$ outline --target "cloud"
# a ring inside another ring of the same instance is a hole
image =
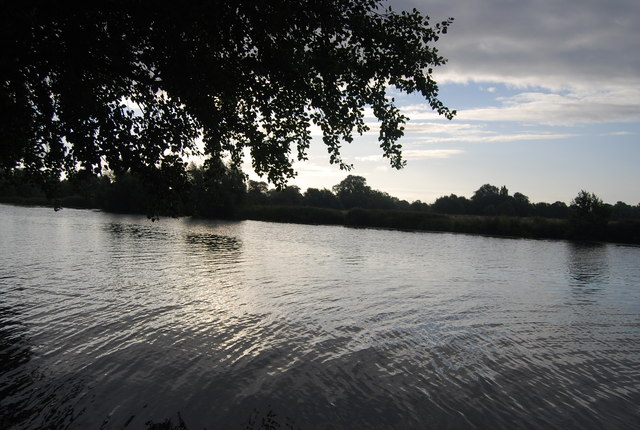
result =
[[[614,122],[628,122],[640,120],[640,89],[627,89],[625,90],[612,90],[587,93],[583,92],[575,92],[564,94],[554,94],[538,92],[524,92],[508,98],[501,99],[501,106],[463,110],[458,112],[458,119],[468,121],[506,121],[566,126],[578,124]]]
[[[525,91],[509,97],[497,98],[498,105],[494,106],[470,109],[459,109],[456,118],[451,122],[437,122],[438,116],[425,104],[417,104],[400,106],[401,111],[412,120],[407,123],[406,130],[415,130],[428,124],[435,130],[458,127],[459,121],[484,121],[495,122],[500,121],[559,126],[568,126],[580,124],[631,122],[640,121],[640,85],[636,87],[614,89],[580,90],[552,93],[544,91]]]
[[[463,133],[471,131],[477,132],[479,128],[478,125],[467,123],[462,123],[457,121],[449,122],[441,122],[409,121],[405,127],[405,133],[417,133],[440,134],[454,134]]]
[[[374,155],[358,156],[354,157],[356,161],[367,162],[375,162],[384,160],[384,159],[381,154],[376,154]]]
[[[464,153],[464,151],[459,149],[408,149],[403,151],[403,157],[408,160],[438,159],[450,158],[450,157]],[[380,155],[368,155],[366,156],[358,156],[354,158],[358,161],[365,162],[373,162],[382,161],[385,159]]]
[[[405,150],[403,153],[404,158],[408,160],[433,159],[438,159],[449,158],[456,155],[462,154],[465,151],[458,149],[437,149],[421,150],[418,149],[414,150]]]
[[[502,0],[484,0],[472,2],[464,0],[389,0],[389,4],[396,10],[415,8],[432,17],[432,23],[451,17],[455,18],[453,25],[437,44],[440,53],[449,60],[447,66],[435,68],[436,81],[441,84],[478,82],[486,92],[497,94],[495,83],[522,90],[520,94],[499,100],[497,105],[458,111],[458,115],[452,123],[485,121],[562,126],[585,124],[630,122],[640,120],[640,55],[635,55],[640,49],[640,3],[636,0],[615,0],[586,2],[582,0],[509,2]],[[411,133],[455,133],[437,121],[443,120],[427,104],[400,106],[401,112],[411,119],[405,127],[405,142]],[[366,108],[365,116],[371,129],[365,136],[375,136],[379,131],[379,125],[374,119],[372,109]],[[322,136],[318,127],[312,127],[313,137]],[[532,136],[532,138],[554,138],[550,136]]]
[[[336,166],[315,164],[308,162],[297,162],[292,165],[295,171],[308,177],[310,176],[329,177],[341,177],[345,175],[345,172],[341,170]]]
[[[500,132],[490,129],[487,124],[479,122],[459,122],[455,120],[450,122],[411,121],[407,124],[404,138],[401,143],[406,147],[422,144],[453,143],[512,142],[518,141],[551,140],[564,139],[579,136],[575,133],[529,132]],[[507,121],[506,117],[495,114],[494,121]],[[487,112],[493,108],[486,108]],[[423,110],[429,107],[422,107]],[[417,109],[417,106],[411,109]]]
[[[617,132],[603,133],[599,135],[601,136],[625,136],[634,135],[635,133],[627,131],[615,131]]]
[[[510,82],[516,85],[528,85],[555,88],[628,85],[632,81],[637,83],[640,79],[640,55],[629,55],[640,51],[640,4],[635,0],[584,1],[580,0],[509,2],[501,0],[484,0],[471,3],[465,0],[432,0],[427,3],[422,0],[393,1],[398,6],[416,7],[439,20],[452,15],[455,19],[454,24],[438,44],[441,53],[449,59],[449,64],[444,68],[441,79],[494,82]]]
[[[447,143],[451,142],[458,143],[492,143],[507,142],[528,141],[551,140],[565,139],[579,136],[578,134],[568,133],[515,133],[512,134],[471,135],[446,137],[424,137],[413,139],[414,143]]]

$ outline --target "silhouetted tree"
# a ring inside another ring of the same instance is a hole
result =
[[[569,215],[569,209],[565,202],[556,201],[555,203],[551,204],[543,202],[536,203],[533,208],[533,212],[536,216],[548,218],[567,219]]]
[[[188,170],[190,181],[190,191],[189,195],[190,211],[192,215],[204,217],[224,218],[232,216],[238,206],[244,202],[246,195],[246,190],[243,173],[234,167],[226,165],[216,158],[215,162],[208,160],[201,168],[192,164]]]
[[[304,194],[303,204],[308,206],[315,207],[335,209],[340,209],[340,203],[337,197],[329,189],[324,189],[308,188]]]
[[[269,194],[268,193],[268,185],[266,182],[260,181],[249,180],[247,187],[247,202],[251,205],[264,205],[268,203]]]
[[[618,201],[612,208],[611,219],[615,220],[634,219],[640,219],[640,204],[633,206],[620,201]]]
[[[130,173],[122,173],[115,175],[114,182],[111,182],[105,197],[103,209],[111,212],[124,213],[147,213],[147,209],[149,205],[149,197],[142,183],[137,177]]]
[[[604,216],[604,210],[603,212],[604,205],[601,199],[594,194],[583,190],[581,190],[571,203],[571,208],[574,215],[581,218],[598,218]]]
[[[449,196],[438,197],[431,207],[434,212],[445,214],[466,214],[470,212],[471,202],[467,198],[463,197],[459,197],[454,194],[452,194]]]
[[[400,200],[396,198],[389,195],[388,193],[377,190],[371,190],[367,200],[364,207],[371,209],[384,209],[388,210],[393,209],[400,209]]]
[[[40,187],[30,181],[26,173],[23,169],[15,169],[14,171],[8,172],[4,175],[0,175],[0,194],[5,200],[10,200],[17,197],[26,198],[43,198],[44,195]]]
[[[333,187],[334,192],[344,209],[350,209],[356,207],[368,209],[397,209],[401,207],[400,200],[389,195],[388,193],[372,189],[368,186],[364,177],[352,175],[348,175],[343,181]]]
[[[497,212],[497,206],[503,201],[505,196],[501,196],[500,191],[497,187],[489,184],[485,184],[478,189],[471,198],[473,210],[473,212],[478,214],[495,215]],[[506,191],[506,187],[502,188]]]
[[[392,197],[392,200],[394,204],[394,208],[400,210],[411,210],[412,208],[411,203],[410,203],[406,200],[401,200],[394,197]]]
[[[297,206],[302,204],[303,197],[298,186],[292,185],[291,186],[287,186],[279,190],[275,189],[269,191],[269,199],[270,203],[275,205],[290,206]]]
[[[528,197],[521,193],[517,192],[511,197],[506,186],[499,188],[489,184],[485,184],[477,190],[471,198],[472,204],[472,213],[488,215],[525,216],[533,214],[533,209],[529,201]]]
[[[279,187],[294,175],[293,161],[306,159],[313,125],[319,126],[332,164],[348,169],[341,157],[341,145],[367,130],[363,112],[367,106],[380,121],[379,143],[383,153],[395,169],[404,166],[399,140],[406,120],[387,93],[390,86],[406,93],[420,93],[433,110],[450,119],[455,114],[438,99],[438,87],[431,72],[446,62],[432,45],[446,31],[452,19],[433,25],[416,10],[401,13],[381,9],[382,0],[275,0],[267,1],[240,0],[197,2],[157,2],[151,6],[144,2],[9,2],[3,5],[0,24],[0,174],[20,167],[43,183],[59,179],[61,173],[83,169],[100,175],[106,167],[121,176],[130,172],[147,184],[149,195],[163,199],[180,198],[188,176],[183,156],[200,152],[195,141],[202,138],[205,155],[216,160],[226,153],[237,167],[247,149],[254,169]]]
[[[528,197],[522,193],[516,192],[513,196],[512,200],[516,215],[524,217],[524,216],[528,216],[532,214],[532,207]]]
[[[570,207],[570,220],[577,236],[581,237],[596,238],[603,235],[611,212],[611,208],[604,204],[601,199],[592,193],[582,190],[578,194],[572,201]]]
[[[495,197],[500,195],[500,190],[496,186],[489,184],[485,184],[475,191],[471,199],[475,201],[476,200],[491,198],[491,199],[495,199]],[[503,190],[506,190],[506,187],[503,187]],[[507,194],[508,196],[508,191]]]
[[[346,209],[357,207],[365,208],[366,207],[372,191],[370,187],[366,184],[366,179],[361,176],[349,175],[338,184],[333,187],[333,191],[338,198],[342,206]]]
[[[421,211],[425,212],[430,210],[431,209],[429,205],[419,200],[416,200],[410,204],[410,208],[413,210],[417,211]]]

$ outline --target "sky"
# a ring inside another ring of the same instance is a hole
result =
[[[633,0],[391,0],[385,3],[396,10],[416,9],[431,17],[432,24],[453,16],[454,23],[436,45],[441,55],[448,59],[447,66],[436,68],[434,75],[440,87],[440,100],[459,113],[451,122],[436,115],[419,96],[392,92],[402,113],[410,118],[401,141],[408,164],[402,171],[391,168],[378,146],[375,119],[371,115],[372,130],[343,148],[344,160],[354,164],[354,171],[345,172],[329,164],[329,157],[318,132],[309,152],[309,161],[294,164],[299,175],[289,183],[304,190],[309,187],[329,189],[350,174],[364,176],[371,187],[402,199],[432,203],[438,197],[451,194],[469,197],[483,184],[505,185],[511,194],[521,191],[533,202],[569,202],[582,190],[591,191],[608,203],[625,202],[635,206],[640,200],[640,1]]]

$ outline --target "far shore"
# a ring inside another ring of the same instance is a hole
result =
[[[336,225],[365,228],[377,228],[413,231],[447,232],[517,238],[568,240],[595,241],[640,245],[640,220],[633,219],[617,221],[609,221],[605,227],[592,228],[574,225],[570,220],[553,218],[476,215],[453,215],[414,211],[371,209],[356,208],[345,210],[300,206],[268,206],[247,206],[241,207],[224,219],[235,220],[248,220],[315,225]],[[27,206],[37,206],[54,207],[51,201],[44,198],[12,199],[3,198],[0,203]],[[61,204],[61,208],[97,209],[81,205]]]

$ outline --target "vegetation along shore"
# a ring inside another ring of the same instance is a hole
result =
[[[277,190],[268,188],[265,182],[247,181],[241,172],[220,164],[216,172],[194,165],[190,166],[187,191],[178,202],[174,199],[167,202],[141,179],[130,174],[74,177],[60,181],[49,187],[46,195],[39,186],[31,183],[19,169],[0,183],[0,202],[75,208],[94,208],[110,212],[147,214],[152,217],[162,216],[192,216],[206,218],[259,220],[264,221],[449,232],[533,238],[607,241],[621,243],[640,244],[640,204],[634,206],[621,202],[612,205],[603,202],[592,193],[581,191],[568,206],[565,202],[533,203],[524,194],[517,192],[511,195],[506,187],[498,187],[488,184],[482,186],[469,198],[453,195],[440,197],[430,205],[419,200],[410,203],[369,187],[364,177],[350,175],[330,190],[310,188],[303,193],[296,185]]]

